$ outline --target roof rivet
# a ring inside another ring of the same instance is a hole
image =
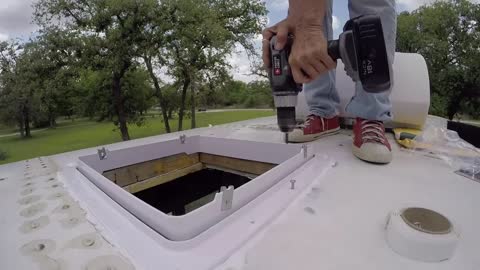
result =
[[[82,244],[87,247],[93,246],[95,244],[95,240],[89,238],[85,238],[87,239],[82,240]]]

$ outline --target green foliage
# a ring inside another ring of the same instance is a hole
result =
[[[64,50],[50,34],[45,34],[37,37],[33,40],[21,45],[14,43],[3,43],[1,50],[3,56],[1,81],[3,82],[1,86],[2,95],[0,101],[4,105],[0,111],[0,116],[5,122],[17,124],[20,128],[21,133],[28,137],[30,125],[37,127],[55,126],[55,119],[60,115],[72,116],[71,110],[73,106],[72,99],[71,86],[76,77],[77,71],[67,64],[71,55]]]
[[[102,70],[96,71],[89,69],[80,70],[79,78],[77,82],[75,83],[74,88],[77,95],[75,110],[75,114],[92,118],[97,117],[98,122],[106,119],[113,119],[113,110],[110,91],[111,89],[111,81],[107,72]]]
[[[398,16],[397,49],[402,52],[413,52],[422,54],[426,60],[429,70],[432,101],[430,113],[442,116],[446,116],[451,119],[458,113],[477,115],[480,110],[480,14],[480,5],[466,0],[450,0],[446,1],[437,1],[430,5],[421,7],[411,13],[403,12]]]
[[[166,84],[166,85],[162,87],[163,97],[164,102],[163,103],[163,107],[164,105],[166,112],[167,110],[167,115],[168,119],[173,119],[174,111],[175,113],[178,109],[180,105],[180,101],[179,88],[175,85]]]
[[[273,99],[270,86],[268,81],[253,81],[247,84],[241,81],[229,80],[215,91],[217,97],[214,104],[220,107],[229,107],[262,108],[269,108],[273,107]]]
[[[92,118],[96,117],[99,122],[107,119],[117,122],[113,101],[111,97],[111,76],[104,70],[99,71],[87,70],[83,70],[80,75],[79,79],[74,86],[79,97],[76,109],[76,114]],[[134,123],[138,125],[142,124],[144,120],[144,113],[154,105],[154,92],[148,81],[148,75],[146,71],[140,67],[136,67],[128,70],[125,75],[122,84],[125,112],[129,123]]]
[[[123,140],[130,140],[127,123],[133,121],[141,125],[141,118],[136,117],[140,112],[134,105],[142,102],[126,95],[124,87],[127,74],[131,68],[135,68],[137,58],[143,55],[144,30],[152,27],[152,21],[157,15],[159,2],[152,0],[135,1],[123,0],[102,0],[98,1],[68,0],[64,1],[50,0],[40,0],[34,4],[35,10],[34,14],[36,22],[47,32],[52,31],[57,32],[61,29],[66,29],[75,35],[71,38],[76,41],[69,44],[68,48],[75,51],[78,58],[77,64],[95,70],[100,70],[111,77],[111,103],[116,117],[112,120],[118,125]]]
[[[125,112],[128,118],[128,123],[134,123],[140,127],[144,122],[144,115],[148,109],[152,107],[155,103],[154,96],[154,91],[152,87],[149,83],[149,77],[148,73],[144,69],[140,67],[136,67],[135,69],[131,69],[126,73],[125,77],[122,81],[122,88],[124,92],[124,100]]]
[[[0,42],[0,57],[1,55],[0,64],[0,118],[5,125],[13,125],[22,120],[21,116],[22,116],[23,105],[25,104],[25,99],[22,95],[22,93],[16,84],[18,80],[15,75],[17,68],[17,58],[18,60],[17,52],[19,48],[18,44],[5,42]]]
[[[1,66],[2,71],[0,76],[1,86],[1,92],[0,103],[2,108],[0,111],[3,119],[10,118],[10,121],[4,121],[8,123],[18,123],[22,136],[26,137],[30,137],[30,127],[32,122],[37,123],[41,122],[43,118],[42,101],[43,96],[41,91],[44,90],[44,84],[52,71],[50,65],[50,61],[42,61],[43,53],[41,45],[36,42],[30,42],[20,46],[14,43],[10,44],[2,43],[0,48],[2,57]]]
[[[268,107],[272,108],[274,107],[272,94],[270,85],[268,81],[252,81],[247,85],[248,87],[249,92],[248,93],[248,97],[253,99],[255,102],[250,106],[255,107]]]

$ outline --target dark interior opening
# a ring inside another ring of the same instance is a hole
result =
[[[460,137],[464,140],[468,142],[478,148],[480,148],[480,127],[460,122],[449,121],[447,127],[449,129],[457,132]]]
[[[222,186],[228,186],[232,185],[237,188],[253,179],[244,176],[219,170],[211,169],[205,169],[192,173],[174,180],[139,192],[132,194],[154,207],[162,212],[176,216],[180,216],[192,211],[210,202],[214,199],[215,193],[219,192]]]

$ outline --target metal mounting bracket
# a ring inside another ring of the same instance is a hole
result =
[[[304,159],[307,159],[308,155],[308,146],[307,144],[303,144],[302,146],[302,150],[304,154]]]
[[[107,158],[107,149],[104,147],[100,148],[102,149],[97,149],[98,155],[100,160],[108,159]]]
[[[181,144],[185,144],[186,139],[186,135],[184,133],[182,136],[181,134],[179,138],[181,143]]]
[[[232,207],[234,190],[234,186],[230,185],[228,188],[224,186],[221,187],[222,199],[221,211],[226,211],[231,209]]]

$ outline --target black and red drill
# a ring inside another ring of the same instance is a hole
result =
[[[360,81],[365,91],[372,93],[378,93],[389,90],[391,86],[390,67],[387,56],[385,41],[380,17],[376,15],[364,15],[352,19],[347,22],[344,27],[344,31],[337,40],[328,41],[328,53],[333,60],[341,59],[345,66],[346,73],[355,81]],[[282,50],[275,50],[276,39],[275,35],[270,42],[270,52],[272,68],[269,72],[269,77],[274,99],[274,103],[277,110],[278,125],[280,130],[285,133],[285,140],[288,144],[288,133],[292,131],[297,126],[295,111],[298,93],[302,90],[302,86],[298,84],[294,81],[288,61],[294,38],[290,36],[286,45]]]

